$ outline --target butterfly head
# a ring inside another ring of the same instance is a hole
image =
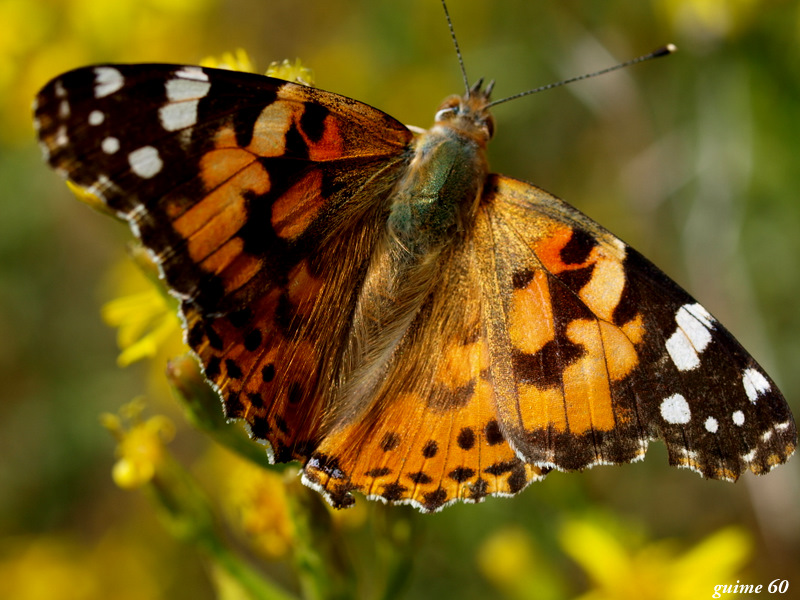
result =
[[[442,126],[456,130],[473,138],[483,145],[494,135],[494,119],[489,111],[490,97],[495,81],[491,81],[482,89],[483,79],[481,78],[462,96],[454,95],[446,98],[440,106],[435,116],[435,126]]]

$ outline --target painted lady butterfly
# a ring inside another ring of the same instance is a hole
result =
[[[786,461],[796,446],[796,428],[787,404],[770,378],[710,313],[637,252],[571,206],[531,184],[489,172],[485,150],[494,129],[488,88],[478,84],[442,103],[431,130],[416,133],[383,112],[346,97],[278,79],[201,67],[156,64],[93,66],[54,78],[37,96],[35,122],[47,162],[62,175],[93,194],[128,223],[160,265],[165,282],[180,301],[187,339],[222,398],[227,417],[246,420],[253,437],[268,442],[275,462],[302,461],[303,480],[339,508],[353,504],[352,492],[434,511],[456,500],[479,501],[488,495],[513,495],[552,469],[568,470],[640,460],[652,438],[666,442],[670,464],[691,468],[706,477],[735,481],[747,468],[759,475]]]

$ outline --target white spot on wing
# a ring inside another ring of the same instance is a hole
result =
[[[665,345],[670,357],[677,368],[681,371],[686,371],[691,370],[699,366],[700,361],[697,353],[686,334],[680,329],[677,329],[667,341]]]
[[[59,105],[58,115],[62,119],[67,119],[70,115],[70,108],[69,104],[67,100],[62,100]]]
[[[740,410],[736,410],[732,415],[732,419],[734,423],[738,426],[742,426],[745,422],[745,418],[744,413]]]
[[[69,141],[68,139],[66,126],[63,125],[58,128],[54,137],[53,142],[54,146],[59,147],[63,147],[67,145]]]
[[[170,102],[178,102],[188,100],[200,99],[206,96],[211,86],[210,82],[204,81],[199,81],[195,79],[183,79],[178,78],[168,80],[165,85],[167,97]]]
[[[127,218],[132,221],[138,221],[142,217],[147,214],[147,212],[144,206],[140,204],[131,209],[127,214]]]
[[[128,160],[132,170],[136,174],[141,177],[147,179],[151,178],[160,172],[163,165],[163,163],[156,148],[149,146],[145,146],[132,152],[128,156]]]
[[[750,452],[746,454],[741,456],[742,460],[747,463],[749,463],[753,461],[756,456],[757,451],[755,449]]]
[[[102,124],[105,118],[105,114],[98,110],[94,110],[89,113],[88,120],[89,125],[96,126]]]
[[[198,100],[193,100],[170,104],[163,106],[159,109],[159,116],[162,127],[168,131],[175,131],[193,126],[197,121]]]
[[[209,80],[208,76],[201,67],[193,66],[186,66],[175,72],[176,76],[186,79],[193,79],[199,81],[207,81]]]
[[[65,98],[67,94],[65,89],[62,83],[59,79],[55,84],[54,88],[56,97],[61,98]]]
[[[709,329],[711,325],[710,317],[703,307],[698,304],[681,306],[676,315],[676,321],[681,330],[685,333],[694,348],[698,354],[702,352],[710,342],[712,338]]]
[[[104,138],[101,143],[101,147],[103,151],[107,154],[113,154],[118,151],[120,147],[120,143],[118,139],[114,137],[109,137]]]
[[[49,146],[43,141],[39,141],[39,145],[43,158],[45,162],[48,162],[51,154]]]
[[[680,394],[675,394],[662,401],[660,408],[661,414],[665,421],[671,424],[687,424],[691,419],[691,414],[689,405],[685,398]]]
[[[690,305],[684,305],[682,308],[688,313],[695,317],[699,321],[700,321],[705,328],[710,329],[714,327],[714,319],[710,313],[701,305],[698,302]],[[681,324],[680,320],[677,321]]]
[[[87,192],[95,196],[102,201],[105,202],[106,198],[103,192],[110,187],[110,181],[108,177],[102,174],[101,174],[95,183],[87,188],[86,189]]]
[[[105,97],[119,90],[124,85],[124,78],[120,71],[111,67],[98,67],[94,69],[95,73],[95,86],[94,90],[96,98],[100,98]]]
[[[707,431],[711,433],[716,433],[718,430],[718,424],[717,420],[713,417],[708,417],[705,422],[704,425]]]
[[[752,403],[755,403],[760,395],[767,392],[771,389],[771,385],[764,375],[758,371],[752,368],[748,368],[743,373],[742,378],[743,386],[747,396]]]
[[[714,319],[699,303],[682,305],[676,313],[675,319],[678,327],[666,342],[666,348],[675,366],[681,371],[687,371],[697,368],[700,364],[699,356],[713,339],[710,330],[713,326]]]

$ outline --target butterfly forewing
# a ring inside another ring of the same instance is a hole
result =
[[[665,439],[671,463],[692,468],[711,478],[735,480],[746,469],[763,474],[792,454],[796,441],[796,429],[785,400],[774,383],[710,313],[646,259],[573,208],[530,184],[495,175],[488,181],[486,202],[492,212],[494,233],[492,252],[505,317],[488,320],[499,328],[497,348],[512,355],[503,364],[510,366],[517,393],[497,398],[510,440],[527,461],[571,471],[596,464],[626,462],[642,456],[650,439]]]
[[[92,193],[129,222],[161,266],[168,286],[181,300],[188,342],[200,357],[208,377],[222,393],[228,416],[246,419],[256,437],[269,440],[278,460],[304,459],[315,444],[327,382],[331,380],[359,283],[385,212],[385,199],[404,162],[403,153],[412,135],[404,126],[377,110],[345,98],[281,80],[219,70],[167,65],[107,65],[73,71],[54,80],[39,93],[35,115],[45,156],[54,168]],[[364,171],[382,174],[368,182],[359,174]]]

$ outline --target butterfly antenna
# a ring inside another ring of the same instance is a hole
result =
[[[448,11],[445,0],[441,0],[450,33],[455,49],[462,74],[466,92],[469,93],[470,87],[463,59],[454,29],[451,18]]]
[[[578,76],[529,90],[489,103],[487,108],[522,97],[590,78],[634,65],[643,62],[664,56],[674,53],[678,48],[672,44],[667,45],[657,49],[652,52],[598,71]]]

